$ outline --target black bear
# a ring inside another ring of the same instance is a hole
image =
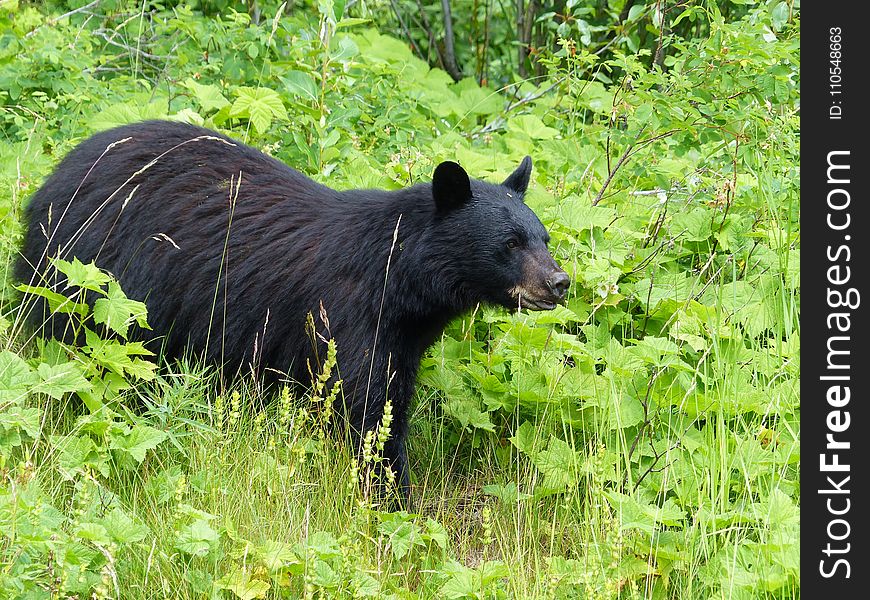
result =
[[[387,398],[394,407],[392,434],[384,452],[405,498],[410,493],[406,450],[407,414],[421,357],[450,320],[480,303],[548,310],[565,298],[570,279],[548,252],[549,233],[523,201],[533,164],[528,156],[501,185],[473,179],[454,161],[438,164],[432,181],[396,191],[331,189],[253,148],[215,132],[179,122],[148,121],[98,133],[74,148],[33,196],[26,211],[28,229],[15,275],[23,282],[58,282],[46,257],[78,258],[114,273],[129,297],[145,301],[153,332],[137,331],[139,338],[157,340],[164,356],[172,358],[194,352],[229,373],[279,371],[296,381],[309,381],[308,358],[324,352],[325,336],[335,338],[343,390],[336,412],[345,416],[355,440],[379,424]],[[68,323],[35,310],[34,323],[63,340]],[[318,315],[323,306],[330,328],[314,342],[305,326],[307,314]]]

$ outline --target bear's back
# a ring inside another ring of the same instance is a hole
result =
[[[59,278],[47,264],[47,256],[93,263],[117,276],[127,296],[138,300],[159,299],[148,303],[152,333],[134,331],[133,336],[164,338],[167,353],[180,356],[186,346],[207,350],[210,359],[217,359],[213,341],[230,335],[248,345],[265,322],[268,306],[276,297],[278,281],[286,286],[288,274],[298,273],[301,283],[307,262],[324,238],[324,222],[340,212],[340,194],[253,148],[215,132],[182,123],[152,121],[125,126],[93,135],[70,152],[31,200],[26,210],[28,228],[15,277],[24,283],[54,286]],[[216,315],[251,308],[261,302],[264,314],[232,322],[239,331],[226,332],[227,325],[217,322]],[[61,314],[48,322],[53,336],[69,340],[69,322]],[[228,352],[239,365],[250,352],[221,345],[220,352]],[[186,322],[185,338],[169,339],[174,321]],[[44,306],[33,311],[31,321],[39,327],[48,315]],[[298,311],[311,310],[308,299],[300,296]],[[218,306],[224,300],[232,306]]]

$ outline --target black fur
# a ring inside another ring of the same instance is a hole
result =
[[[74,149],[33,197],[27,209],[28,230],[16,274],[22,282],[56,281],[56,275],[47,271],[45,255],[92,261],[116,275],[129,297],[146,301],[153,333],[135,330],[136,337],[160,339],[166,357],[179,357],[192,350],[226,372],[278,370],[297,381],[308,381],[306,359],[312,356],[312,342],[304,326],[307,314],[326,310],[330,329],[319,333],[336,338],[346,413],[356,437],[379,423],[387,397],[394,403],[393,434],[385,452],[406,495],[409,484],[406,453],[407,413],[421,356],[450,320],[480,303],[549,308],[564,297],[568,279],[547,252],[548,234],[523,199],[532,166],[528,156],[502,186],[471,179],[457,163],[441,163],[432,182],[396,191],[330,189],[252,148],[217,133],[185,124],[154,121],[126,126],[94,135]],[[49,333],[64,339],[67,322],[57,315],[44,323]],[[35,322],[42,325],[45,314],[36,310]]]

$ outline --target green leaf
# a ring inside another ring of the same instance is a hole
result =
[[[609,491],[604,494],[616,512],[622,529],[638,529],[652,534],[660,524],[671,526],[679,525],[685,518],[685,512],[677,506],[673,499],[667,499],[661,507],[653,504],[643,503],[630,496],[614,491]]]
[[[92,412],[97,412],[104,407],[103,401],[110,401],[116,399],[119,395],[121,391],[131,388],[132,384],[123,376],[111,371],[107,371],[100,376],[91,378],[92,390],[88,392],[80,390],[76,393],[79,397]]]
[[[37,370],[42,382],[34,389],[58,400],[68,393],[81,391],[88,392],[92,387],[89,381],[85,378],[83,368],[78,362],[69,362],[52,366],[45,363],[39,363]]]
[[[218,110],[231,104],[221,93],[218,87],[214,85],[206,85],[200,84],[191,78],[189,78],[184,82],[184,86],[191,90],[202,108],[206,112]]]
[[[633,21],[643,12],[646,7],[647,6],[643,3],[639,4],[634,4],[630,9],[626,21],[628,22]]]
[[[15,429],[19,429],[23,431],[31,438],[35,439],[39,433],[40,429],[40,421],[42,412],[39,408],[31,407],[23,407],[16,405],[12,405],[0,412],[0,428],[7,430]]]
[[[320,559],[327,560],[341,556],[341,549],[339,544],[333,535],[328,532],[322,531],[317,531],[309,536],[307,542],[307,547],[315,552]]]
[[[522,453],[534,458],[539,451],[544,448],[545,440],[540,431],[529,421],[524,421],[517,429],[514,435],[509,439],[514,446]]]
[[[53,291],[45,287],[25,285],[15,285],[15,289],[24,293],[44,298],[47,302],[49,310],[53,313],[72,314],[76,314],[80,317],[84,318],[89,312],[88,306],[82,302],[75,301],[62,294]]]
[[[530,494],[524,493],[520,493],[516,482],[511,482],[505,485],[493,484],[483,486],[483,490],[484,494],[494,496],[500,500],[505,504],[512,505],[524,500],[534,497]]]
[[[500,112],[504,103],[504,99],[492,90],[488,88],[481,88],[473,78],[466,78],[452,86],[453,91],[459,96],[451,105],[453,113],[461,118],[472,115],[492,115]]]
[[[331,53],[331,60],[339,63],[346,62],[353,57],[359,55],[360,51],[356,43],[350,38],[350,37],[344,36],[338,39],[337,48],[334,48]]]
[[[486,561],[475,570],[455,562],[448,563],[442,570],[451,577],[443,584],[440,590],[440,597],[452,599],[477,598],[488,598],[492,597],[488,592],[497,586],[501,579],[508,576],[510,572],[505,564],[500,561]]]
[[[36,439],[40,430],[41,411],[36,408],[25,408],[13,404],[0,412],[0,456],[14,448],[23,444],[22,432],[32,439]]]
[[[131,99],[121,102],[117,97],[92,113],[88,123],[94,131],[100,131],[126,124],[152,119],[163,119],[169,116],[167,101],[162,98],[153,100],[148,96],[138,96],[133,94]],[[131,94],[127,94],[123,98],[131,98]]]
[[[480,588],[476,574],[472,569],[462,567],[462,569],[454,573],[444,584],[439,591],[442,597],[454,600],[469,598],[480,598]]]
[[[11,351],[3,350],[0,354],[0,404],[7,404],[20,402],[39,381],[39,377],[23,359]]]
[[[634,115],[637,120],[641,123],[647,123],[653,114],[654,108],[651,104],[642,104],[635,109]]]
[[[130,357],[141,355],[152,355],[153,353],[145,348],[143,344],[139,342],[120,343],[115,340],[103,340],[93,331],[85,330],[87,345],[84,349],[98,364],[113,371],[122,377],[129,375],[146,380],[152,380],[155,376],[156,364],[137,358]]]
[[[141,463],[144,459],[147,451],[153,449],[168,438],[168,434],[151,426],[143,425],[135,425],[130,432],[126,435],[113,436],[110,445],[111,449],[122,451],[132,457],[137,463]]]
[[[382,597],[382,592],[380,584],[375,578],[368,574],[360,572],[355,570],[352,577],[351,584],[354,598],[362,598],[366,597],[375,598]]]
[[[96,523],[85,522],[79,524],[75,531],[75,535],[82,539],[93,542],[97,542],[103,545],[109,544],[111,540],[106,529],[103,525]]]
[[[508,124],[508,130],[524,134],[530,138],[536,140],[551,139],[558,136],[558,132],[556,129],[546,126],[540,118],[531,114],[527,114],[512,118]]]
[[[217,516],[197,508],[187,503],[179,503],[176,510],[180,514],[187,515],[187,516],[206,521],[216,520]]]
[[[371,22],[371,19],[361,18],[357,18],[345,17],[340,20],[336,25],[336,29],[340,29],[354,26]],[[347,39],[346,37],[341,39]]]
[[[603,115],[609,115],[613,105],[613,93],[607,90],[601,82],[595,81],[588,81],[578,80],[576,85],[580,85],[582,90],[578,98],[579,104],[588,108],[594,112]]]
[[[794,501],[784,492],[780,488],[775,488],[770,494],[766,502],[759,502],[754,504],[753,508],[757,517],[768,526],[773,528],[783,526],[794,525],[798,525],[800,521],[800,512]]]
[[[55,258],[50,260],[57,270],[66,275],[68,285],[93,291],[104,294],[103,286],[107,284],[111,279],[109,275],[102,271],[92,262],[85,264],[81,262],[77,257],[70,261]]]
[[[709,208],[697,207],[689,211],[676,214],[673,218],[671,224],[671,228],[672,234],[676,237],[692,241],[703,241],[708,239],[712,234],[712,213]]]
[[[200,519],[196,519],[190,524],[184,527],[178,532],[174,546],[178,550],[184,553],[195,556],[206,556],[214,544],[218,542],[220,536],[218,532],[213,529],[206,520]]]
[[[256,552],[261,561],[269,572],[274,573],[289,565],[296,565],[303,564],[304,561],[299,557],[290,544],[271,540],[267,540],[255,548]]]
[[[775,5],[775,6],[771,12],[771,20],[774,31],[780,31],[787,24],[790,12],[789,3],[782,1]]]
[[[342,582],[342,576],[324,560],[319,560],[314,562],[314,576],[313,581],[314,585],[327,589],[333,589],[338,588]]]
[[[53,436],[50,441],[56,449],[58,457],[59,470],[65,479],[72,480],[83,467],[88,466],[96,470],[104,476],[109,477],[108,458],[104,449],[96,445],[89,436]]]
[[[604,206],[591,206],[577,196],[568,196],[560,206],[561,216],[559,225],[569,228],[575,232],[579,232],[596,227],[608,227],[616,218],[617,214],[614,209]]]
[[[126,340],[128,336],[129,326],[135,321],[141,328],[150,329],[147,323],[147,309],[145,303],[134,300],[128,299],[117,282],[113,281],[108,284],[107,297],[98,299],[94,304],[93,313],[94,323],[103,324]]]
[[[651,336],[647,336],[636,343],[635,348],[641,351],[637,355],[651,358],[651,362],[656,362],[656,360],[668,355],[679,355],[680,351],[680,347],[676,344],[665,337]]]
[[[433,519],[427,517],[425,524],[425,537],[432,541],[443,550],[447,548],[448,540],[448,532],[445,527]]]
[[[610,425],[611,429],[623,429],[635,426],[642,422],[644,418],[644,412],[642,402],[631,394],[624,392],[617,394],[613,405],[614,413],[610,421]]]
[[[295,96],[299,96],[311,103],[317,103],[319,98],[319,89],[312,76],[304,71],[290,70],[280,79],[283,81],[288,92]]]
[[[75,422],[75,427],[79,432],[93,434],[96,438],[101,438],[105,436],[109,430],[113,430],[113,434],[119,433],[125,435],[130,432],[131,426],[123,421],[119,420],[120,415],[109,408],[104,406],[97,411],[80,416]]]
[[[481,410],[478,401],[473,399],[451,399],[444,406],[444,412],[458,420],[463,428],[474,428],[492,432],[496,429],[491,421],[487,412]]]
[[[150,530],[145,525],[138,523],[119,507],[114,507],[103,517],[102,524],[110,537],[117,543],[122,545],[135,542],[139,542],[145,539]]]
[[[238,598],[242,600],[252,600],[260,598],[265,598],[271,588],[271,584],[267,581],[263,579],[253,577],[250,571],[241,567],[237,567],[236,569],[220,578],[215,584],[218,589],[222,589],[230,591]]]
[[[273,90],[266,88],[241,87],[237,91],[238,97],[231,107],[231,116],[244,118],[248,118],[255,129],[260,134],[265,133],[271,125],[273,118],[277,118],[283,120],[287,120],[287,113],[279,95]]]
[[[410,553],[415,546],[425,547],[425,543],[421,535],[420,528],[410,520],[408,513],[388,513],[382,520],[378,528],[379,532],[388,538],[389,544],[393,554],[396,559],[400,560],[405,556]]]
[[[551,437],[546,450],[539,452],[533,461],[538,468],[544,475],[543,487],[554,490],[559,490],[577,485],[579,478],[580,468],[583,462],[582,455],[574,450],[568,443],[555,437]]]

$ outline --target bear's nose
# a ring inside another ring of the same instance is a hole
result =
[[[566,272],[560,270],[552,275],[546,282],[549,289],[554,295],[560,299],[564,299],[565,296],[570,285],[570,279]]]

